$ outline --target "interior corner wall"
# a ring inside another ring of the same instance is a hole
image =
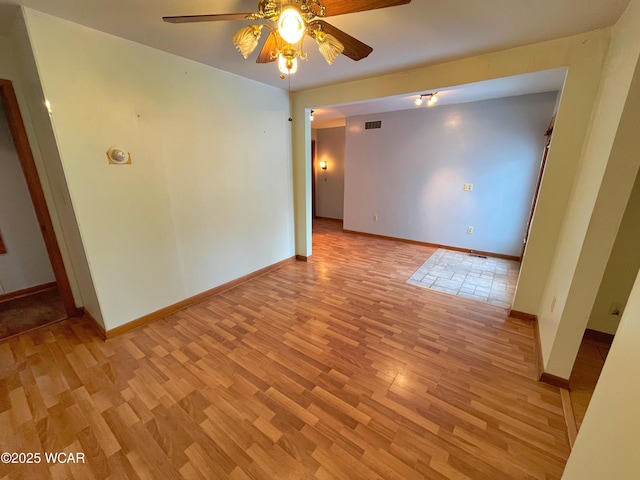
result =
[[[345,128],[341,127],[316,129],[316,216],[326,218],[343,219],[344,191],[345,151]],[[319,167],[322,161],[327,162],[327,169],[323,170]]]
[[[107,331],[113,328],[293,256],[293,221],[289,105],[287,92],[26,8],[25,16],[43,91],[52,106],[51,118],[65,177]],[[131,164],[110,165],[105,152],[113,145],[130,152]]]
[[[540,335],[545,372],[565,379],[569,378],[614,242],[640,166],[640,159],[637,154],[637,132],[640,116],[640,0],[633,0],[613,29],[594,112],[584,146],[579,172],[571,190],[570,200],[543,296],[539,316]]]
[[[21,10],[12,23],[9,41],[11,46],[15,70],[12,80],[34,160],[66,272],[72,291],[76,306],[85,308],[98,322],[103,323],[102,314],[90,273],[89,267],[77,225],[61,163],[50,118],[45,105],[40,78],[39,78],[23,12]]]
[[[637,245],[640,237],[640,176],[638,174],[630,197],[610,256],[586,328],[610,334],[615,334],[634,282],[640,268],[640,250]],[[610,314],[611,306],[617,306],[620,310],[620,315]]]
[[[347,140],[344,229],[467,249],[519,257],[532,203],[546,141],[544,134],[554,111],[557,92],[510,97],[453,105],[446,105],[347,118]],[[364,123],[376,120],[382,121],[382,128],[365,130]],[[473,191],[463,191],[466,183],[472,184]],[[466,233],[469,226],[473,226],[473,234]]]

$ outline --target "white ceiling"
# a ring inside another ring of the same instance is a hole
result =
[[[375,51],[368,57],[357,63],[341,55],[331,67],[321,58],[313,41],[307,38],[305,44],[310,60],[301,63],[299,72],[290,79],[292,91],[390,72],[406,70],[425,65],[584,32],[614,24],[630,0],[446,0],[414,0],[408,5],[327,18],[330,23],[373,47]],[[286,80],[280,80],[275,64],[255,65],[256,52],[245,61],[232,45],[230,38],[237,29],[251,22],[242,21],[189,24],[169,24],[162,21],[161,16],[256,11],[257,0],[83,0],[0,0],[0,35],[6,34],[12,5],[20,4],[106,32],[185,57],[280,88],[288,88]]]

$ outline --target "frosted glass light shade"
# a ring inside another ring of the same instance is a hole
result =
[[[278,67],[280,72],[285,75],[291,75],[296,73],[298,68],[298,63],[296,57],[288,57],[281,54],[278,57]]]
[[[316,42],[318,43],[320,52],[325,59],[329,65],[332,65],[337,57],[344,51],[344,45],[339,41],[331,34],[326,34],[323,32],[316,32]]]
[[[254,51],[258,44],[261,35],[262,25],[254,25],[250,26],[244,27],[237,31],[232,38],[233,42],[238,51],[242,54],[245,59]]]

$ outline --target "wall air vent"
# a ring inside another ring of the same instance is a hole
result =
[[[380,121],[373,121],[365,122],[365,130],[374,129],[378,129],[382,128],[382,121],[378,120]]]

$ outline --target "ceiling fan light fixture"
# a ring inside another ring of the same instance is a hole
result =
[[[251,26],[243,27],[233,35],[232,40],[237,50],[242,54],[245,59],[254,51],[258,44],[260,38],[263,25],[253,25]]]
[[[332,65],[336,59],[344,50],[345,46],[331,34],[326,34],[319,30],[315,35],[317,44],[318,44],[320,52],[330,66]]]
[[[278,62],[282,78],[295,73],[298,67],[298,59],[306,60],[307,56],[303,49],[303,43],[305,35],[316,39],[321,53],[329,65],[333,64],[338,56],[342,54],[354,61],[362,60],[372,52],[373,48],[323,20],[325,17],[373,10],[409,4],[412,0],[254,0],[257,4],[257,10],[248,12],[170,16],[162,17],[163,21],[174,24],[228,21],[263,21],[270,31],[255,62],[261,64]],[[260,42],[261,32],[264,25],[244,26],[232,36],[233,44],[246,60],[254,51]]]
[[[278,31],[281,37],[289,44],[295,44],[299,42],[305,34],[306,26],[302,17],[296,8],[290,7],[291,8],[286,8],[282,11],[278,20]]]

